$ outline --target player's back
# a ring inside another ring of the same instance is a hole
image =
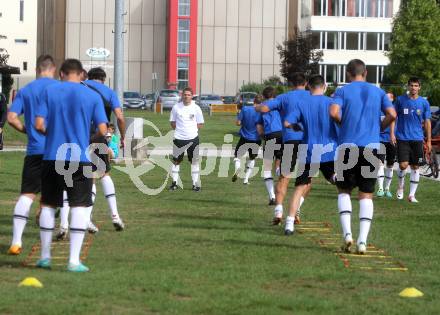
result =
[[[65,144],[76,144],[81,150],[80,156],[76,156],[73,152],[71,160],[88,161],[86,150],[89,144],[90,129],[91,123],[95,117],[100,117],[100,121],[94,122],[96,124],[106,122],[102,101],[97,93],[91,90],[82,84],[70,82],[61,82],[48,87],[45,92],[44,98],[47,108],[46,126],[47,132],[46,143],[45,160],[56,160],[56,153],[59,147]]]
[[[282,129],[282,124],[281,117],[279,111],[275,110],[265,113],[261,113],[259,123],[262,123],[264,128],[264,134],[266,135],[277,132],[281,132],[283,128]]]
[[[259,120],[259,115],[256,111],[254,107],[255,106],[243,106],[242,110],[241,111],[238,116],[238,120],[241,122],[240,135],[245,138],[249,140],[257,140],[260,138],[259,137],[256,126]]]
[[[371,144],[375,144],[379,143],[380,137],[380,118],[384,103],[390,103],[384,91],[369,83],[361,81],[355,81],[339,89],[335,93],[335,101],[341,106],[342,118],[339,135],[339,144],[346,143],[353,143],[358,146],[365,147]]]

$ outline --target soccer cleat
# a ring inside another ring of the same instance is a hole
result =
[[[178,189],[178,187],[177,183],[173,181],[170,187],[169,188],[170,191],[174,191]]]
[[[366,244],[362,242],[358,244],[357,245],[357,254],[362,255],[364,255],[366,252]]]
[[[124,230],[125,226],[121,219],[118,217],[119,218],[114,218],[112,219],[113,227],[114,225],[116,231],[120,231]]]
[[[249,185],[249,181],[246,180],[242,183],[245,185]]]
[[[285,229],[284,233],[286,236],[290,236],[294,234],[294,231],[293,230]]]
[[[90,269],[86,266],[84,264],[80,263],[77,265],[76,265],[69,263],[67,269],[68,271],[73,272],[80,273],[84,272],[88,272]]]
[[[277,208],[274,212],[274,217],[272,221],[272,225],[280,225],[282,221],[283,211],[281,210],[277,210]]]
[[[200,192],[201,191],[201,187],[199,187],[195,185],[193,185],[192,188],[192,190],[196,192]]]
[[[411,203],[418,203],[418,200],[414,197],[416,196],[408,196],[408,201]]]
[[[93,234],[95,234],[99,232],[98,226],[97,228],[91,220],[88,224],[87,229],[88,233]]]
[[[377,197],[383,197],[385,194],[384,190],[380,188],[380,190],[379,188],[376,194]]]
[[[21,246],[17,245],[11,245],[8,251],[8,255],[18,255],[20,254],[22,250]]]
[[[49,258],[45,258],[47,259],[41,259],[37,261],[36,266],[38,268],[46,269],[50,269],[51,267],[51,262]]]
[[[271,206],[272,205],[276,205],[275,199],[273,198],[272,197],[269,201],[268,205]]]
[[[392,194],[389,190],[385,190],[384,195],[386,196],[384,197],[391,198],[394,196]]]
[[[234,173],[231,179],[233,181],[231,182],[236,182],[238,178],[239,169],[237,169]]]
[[[294,223],[292,219],[292,217],[288,216],[286,219],[285,229],[284,234],[287,236],[289,236],[293,234],[294,232]]]
[[[349,253],[351,252],[351,247],[353,243],[352,235],[349,233],[347,233],[344,238],[344,242],[341,248],[344,252]]]
[[[57,241],[65,240],[67,238],[68,230],[67,228],[60,227],[58,232],[57,233],[55,237]]]
[[[301,224],[301,220],[299,215],[295,215],[294,222],[295,225],[297,225]]]
[[[404,196],[404,194],[403,189],[398,189],[396,193],[396,195],[397,199],[402,200]]]

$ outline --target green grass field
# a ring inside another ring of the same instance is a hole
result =
[[[65,271],[68,247],[66,243],[56,243],[53,252],[55,267],[50,271],[38,270],[32,266],[38,258],[38,252],[31,254],[31,248],[39,242],[39,232],[33,218],[35,206],[24,235],[24,252],[18,257],[6,256],[12,233],[12,211],[19,192],[23,153],[0,153],[0,314],[153,314],[438,314],[440,309],[440,229],[440,210],[437,199],[439,183],[423,179],[418,193],[420,204],[414,205],[404,201],[379,199],[375,203],[375,215],[369,242],[375,246],[370,254],[363,258],[347,255],[339,258],[338,249],[340,241],[335,188],[317,178],[311,194],[303,207],[303,223],[292,237],[283,236],[283,227],[271,227],[272,207],[267,207],[267,195],[261,177],[254,177],[249,186],[230,182],[230,178],[218,177],[217,172],[202,178],[202,193],[195,193],[190,190],[190,171],[188,163],[183,164],[181,173],[185,189],[174,192],[164,191],[156,196],[145,195],[138,191],[126,174],[114,169],[112,174],[116,187],[120,213],[126,224],[126,230],[120,233],[113,231],[100,185],[93,218],[100,226],[100,233],[88,238],[89,249],[85,262],[92,270],[86,274],[71,274]],[[205,141],[221,144],[224,133],[234,132],[233,117],[213,117],[202,134]],[[156,168],[141,177],[150,187],[160,187],[166,175],[164,170]],[[403,299],[397,294],[406,287],[415,287],[425,293],[423,298]],[[19,282],[30,276],[38,278],[44,285],[43,289],[18,287]],[[353,230],[357,231],[358,202],[354,202]],[[167,131],[167,116],[157,117],[157,124]]]

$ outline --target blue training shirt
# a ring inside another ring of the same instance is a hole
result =
[[[289,113],[293,111],[298,105],[299,102],[304,98],[310,95],[309,91],[298,89],[279,95],[275,99],[267,101],[264,105],[267,105],[271,111],[277,110],[280,114],[282,123],[285,121]],[[293,140],[302,140],[303,136],[303,131],[294,131],[290,128],[286,128],[283,124],[282,129],[282,133],[283,143]]]
[[[424,141],[424,135],[422,123],[427,119],[431,118],[430,104],[427,100],[420,96],[416,99],[411,99],[407,94],[397,97],[395,105],[397,113],[396,132],[396,137],[398,140],[409,141]]]
[[[281,117],[279,111],[275,110],[265,113],[260,113],[259,118],[258,124],[263,125],[265,135],[269,135],[269,134],[277,132],[281,132],[283,128],[282,127]],[[263,105],[265,104],[264,102]]]
[[[34,126],[35,116],[35,112],[40,100],[40,96],[47,86],[59,82],[50,78],[38,78],[19,90],[9,110],[10,112],[14,112],[18,115],[24,115],[24,120],[28,142],[27,147],[27,155],[41,155],[44,153],[45,143],[45,136],[37,131]]]
[[[41,101],[36,111],[36,116],[45,118],[46,132],[46,142],[43,160],[54,161],[69,161],[90,162],[89,154],[87,149],[89,145],[90,129],[92,121],[96,125],[103,123],[107,123],[107,120],[100,96],[94,91],[79,83],[69,82],[59,82],[59,83],[51,85],[44,91],[41,97]],[[65,144],[69,144],[79,150],[68,150],[68,154],[62,155],[57,157],[57,150]]]
[[[302,99],[297,108],[288,115],[286,120],[291,124],[301,123],[304,131],[304,137],[301,143],[308,144],[306,162],[309,163],[320,163],[334,161],[338,138],[336,124],[331,118],[329,114],[329,106],[335,102],[330,98],[323,95],[311,95]],[[328,145],[328,148],[323,148]]]
[[[380,116],[388,108],[393,106],[385,92],[372,84],[361,81],[355,81],[336,90],[334,97],[333,102],[341,106],[342,121],[339,130],[338,144],[351,143],[361,147],[367,147],[377,148],[380,141]]]
[[[254,141],[259,140],[260,137],[257,131],[256,125],[257,125],[259,118],[259,112],[258,114],[253,106],[243,106],[242,109],[238,115],[237,120],[241,122],[241,127],[239,133],[242,137],[248,140]]]
[[[84,83],[97,89],[103,96],[111,105],[112,110],[116,109],[121,107],[121,105],[118,97],[114,90],[110,89],[109,87],[102,83],[98,82],[94,80],[85,80]]]

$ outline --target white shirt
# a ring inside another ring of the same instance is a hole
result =
[[[174,135],[174,138],[180,140],[192,140],[198,136],[198,124],[203,124],[204,120],[202,112],[199,106],[193,101],[192,101],[190,105],[185,106],[182,102],[175,104],[172,109],[170,115],[170,122],[176,122],[176,127]]]

